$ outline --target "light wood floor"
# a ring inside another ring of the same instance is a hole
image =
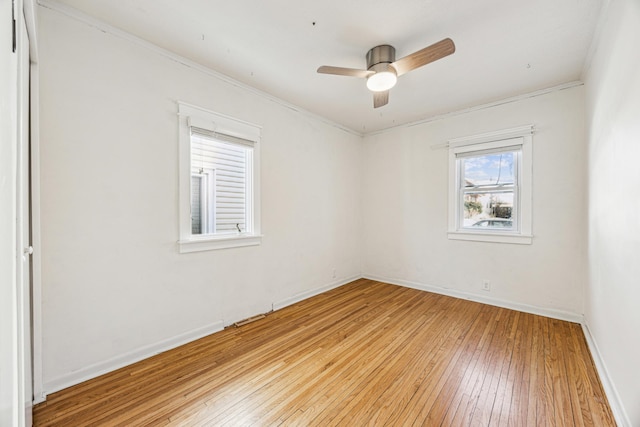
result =
[[[363,279],[273,313],[266,318],[239,328],[230,328],[197,341],[49,396],[46,402],[34,407],[35,426],[136,425],[234,426],[251,425],[440,426],[537,425],[562,426],[614,426],[613,418],[579,325]]]

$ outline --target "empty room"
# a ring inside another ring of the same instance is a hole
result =
[[[0,164],[0,326],[0,426],[274,426],[374,425],[379,426],[640,426],[640,167],[640,3],[636,0],[446,2],[442,0],[376,1],[2,0],[2,94]]]

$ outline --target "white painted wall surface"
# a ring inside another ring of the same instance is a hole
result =
[[[413,126],[401,127],[382,133],[365,137],[364,152],[363,196],[364,228],[364,275],[406,285],[433,289],[447,293],[559,316],[567,318],[579,318],[583,311],[583,288],[585,279],[586,239],[586,146],[584,132],[584,105],[583,87],[579,86],[505,104],[447,117]],[[447,240],[448,150],[442,148],[433,150],[430,146],[446,143],[449,139],[516,127],[533,123],[536,129],[533,140],[533,245],[523,245]],[[481,291],[483,279],[490,280],[491,292]]]
[[[637,164],[640,157],[640,45],[640,2],[633,0],[612,0],[602,25],[600,36],[586,80],[586,90],[589,148],[589,280],[586,289],[586,321],[620,402],[628,425],[640,425],[640,334],[640,169]]]
[[[271,309],[273,304],[360,276],[360,180],[361,138],[247,89],[193,69],[136,44],[40,6],[41,149],[43,340],[43,373],[46,392],[92,375],[111,364],[126,363],[126,355],[141,354],[148,348],[223,321],[227,324]],[[262,126],[262,229],[264,236],[262,246],[183,254],[177,254],[178,226],[178,100]]]
[[[129,41],[40,6],[41,149],[43,276],[43,371],[45,392],[78,381],[183,336],[263,312],[363,274],[388,281],[577,319],[584,314],[630,419],[639,423],[640,379],[628,370],[640,357],[639,341],[630,339],[640,329],[637,257],[640,231],[633,220],[638,211],[638,169],[633,167],[633,154],[638,154],[639,69],[635,41],[639,40],[637,3],[615,0],[587,82],[591,159],[588,179],[584,87],[576,87],[404,127],[361,138],[250,90],[188,67]],[[177,251],[178,224],[177,101],[181,100],[262,126],[262,229],[265,235],[262,246],[179,255]],[[524,125],[536,126],[533,145],[533,245],[516,245],[447,240],[447,150],[430,148],[449,139]],[[492,283],[490,293],[480,290],[484,278]],[[587,228],[587,181],[591,186]],[[590,234],[589,270],[587,266],[587,229]],[[591,274],[584,307],[587,270]],[[622,210],[604,209],[607,204],[623,206]]]

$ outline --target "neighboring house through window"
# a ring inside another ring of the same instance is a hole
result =
[[[530,244],[532,239],[531,233],[532,137],[532,125],[518,128],[461,138],[449,141],[449,239],[511,243]]]
[[[179,103],[180,143],[180,236],[179,245],[180,253],[260,244],[259,223],[259,150],[260,128],[250,124],[183,103]]]

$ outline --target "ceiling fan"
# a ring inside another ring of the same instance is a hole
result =
[[[367,88],[373,92],[374,102],[374,109],[387,104],[389,99],[389,91],[396,83],[398,77],[412,70],[455,53],[455,44],[449,37],[436,43],[397,60],[395,58],[395,47],[388,45],[380,45],[370,49],[366,55],[367,70],[329,66],[322,66],[318,68],[317,73],[367,78]]]

